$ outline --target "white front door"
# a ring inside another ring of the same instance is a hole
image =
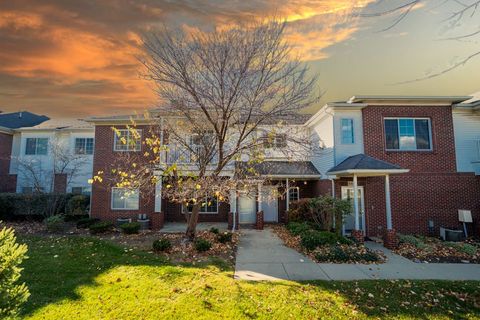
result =
[[[240,194],[238,200],[238,205],[239,221],[240,223],[249,224],[254,224],[256,221],[256,199],[254,195]]]
[[[264,185],[261,190],[262,190],[262,195],[261,199],[262,203],[262,209],[264,213],[264,222],[278,222],[278,190],[276,186],[272,186]]]
[[[353,197],[354,193],[353,191],[353,187],[349,186],[342,186],[341,191],[342,199],[347,199],[351,201],[352,205],[352,213],[344,217],[344,233],[348,234],[354,229],[355,225],[355,219],[353,205]],[[365,231],[365,215],[364,194],[364,190],[363,186],[358,186],[358,199],[360,219],[360,230]]]

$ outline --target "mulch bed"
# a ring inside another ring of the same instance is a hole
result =
[[[311,259],[317,262],[324,263],[339,263],[362,264],[377,264],[386,262],[387,259],[383,252],[377,251],[373,251],[379,257],[379,261],[374,262],[368,261],[360,261],[338,262],[334,260],[325,260],[319,261],[316,257],[317,254],[325,254],[329,250],[328,246],[320,247],[312,251],[305,250],[301,244],[301,240],[300,236],[294,236],[282,225],[271,225],[270,226],[278,237],[279,236],[286,246],[291,248],[307,256]],[[368,249],[363,245],[338,245],[345,249],[355,250],[359,254],[365,253]]]
[[[446,244],[440,240],[434,238],[430,238],[424,241],[426,247],[419,248],[410,243],[400,243],[398,248],[394,252],[415,262],[432,263],[471,263],[480,264],[480,246],[475,255],[470,255]],[[478,244],[471,240],[465,242],[478,246]]]
[[[176,263],[190,263],[194,264],[208,261],[211,257],[217,257],[231,264],[235,263],[235,254],[238,241],[238,233],[232,234],[232,241],[224,244],[217,241],[217,235],[209,231],[197,231],[197,238],[202,238],[211,242],[212,246],[210,250],[200,253],[196,251],[192,242],[185,239],[185,233],[165,233],[150,230],[142,231],[138,234],[127,235],[116,229],[113,231],[96,235],[91,235],[88,229],[77,229],[75,223],[66,223],[64,232],[60,233],[51,233],[47,231],[44,223],[38,222],[22,221],[24,222],[2,222],[0,229],[4,226],[13,228],[18,235],[49,236],[90,236],[116,243],[128,249],[135,249],[153,252],[152,245],[155,240],[162,238],[166,238],[170,240],[172,244],[172,248],[166,253],[157,253],[164,256],[170,261]]]

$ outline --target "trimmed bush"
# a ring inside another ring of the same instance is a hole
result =
[[[312,230],[311,226],[306,222],[289,222],[286,226],[287,229],[292,235],[297,236],[302,234],[305,232]]]
[[[45,219],[44,222],[46,224],[46,228],[48,232],[60,232],[64,230],[65,229],[65,225],[64,216],[62,215],[55,215]]]
[[[141,224],[138,222],[131,222],[129,223],[125,223],[119,226],[125,234],[138,234],[141,227]]]
[[[208,240],[201,238],[199,238],[194,241],[194,246],[197,252],[204,252],[210,250],[210,249],[212,245]]]
[[[154,241],[152,246],[154,251],[161,252],[165,252],[169,250],[172,246],[172,245],[169,239],[163,238],[162,238]]]
[[[310,231],[303,232],[300,236],[301,236],[301,242],[302,246],[308,250],[313,250],[317,247],[327,245],[334,245],[338,243],[343,244],[352,244],[352,241],[342,236],[339,236],[333,232],[321,231],[310,230]]]
[[[107,232],[113,229],[113,225],[111,222],[107,221],[102,221],[94,224],[90,225],[89,229],[91,234],[98,234]]]
[[[88,219],[89,217],[89,215],[88,214],[84,214],[82,215],[65,215],[64,217],[64,221],[67,222],[77,222],[81,220]]]
[[[219,229],[214,227],[211,227],[209,231],[214,234],[219,234]]]
[[[89,196],[83,195],[72,195],[68,200],[66,204],[66,208],[65,211],[68,216],[81,216],[86,214],[90,201],[90,200]]]
[[[20,266],[22,262],[26,257],[27,247],[25,244],[17,244],[14,232],[12,228],[4,228],[0,230],[0,275],[0,319],[12,319],[17,317],[21,305],[26,302],[30,294],[29,293],[28,289],[24,283],[19,284],[18,281],[21,275],[22,268]]]
[[[292,201],[290,204],[290,208],[288,211],[288,221],[295,222],[313,221],[312,220],[312,219],[309,208],[309,203],[311,199],[309,198],[303,198],[296,201]]]
[[[96,223],[100,222],[100,219],[96,218],[84,218],[79,220],[78,220],[76,225],[78,229],[84,228],[88,228],[92,225]]]
[[[8,221],[14,220],[25,219],[31,216],[40,216],[47,217],[65,212],[67,200],[73,195],[69,194],[51,194],[49,193],[31,194],[1,193],[0,196],[0,219]]]
[[[218,242],[223,243],[231,242],[233,234],[232,233],[227,231],[228,232],[223,232],[217,235],[217,238]]]

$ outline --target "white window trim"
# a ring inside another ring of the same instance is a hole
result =
[[[341,135],[340,140],[341,144],[346,145],[350,145],[355,144],[355,140],[354,123],[354,119],[352,118],[341,118],[340,121],[340,133]],[[352,141],[350,142],[343,142],[343,123],[342,125],[343,120],[349,120],[351,123]]]
[[[140,193],[138,189],[133,189],[137,191],[139,197],[138,200],[136,208],[115,208],[113,198],[114,194],[113,190],[116,189],[125,189],[127,188],[113,187],[111,189],[111,210],[120,211],[138,211],[140,206],[139,207],[140,197]]]
[[[433,151],[432,131],[431,120],[430,118],[426,117],[384,117],[383,125],[385,144],[385,150],[391,152],[429,152]],[[398,123],[399,118],[400,119],[410,119],[414,120],[414,124],[413,128],[414,132],[415,143],[416,145],[416,135],[415,120],[427,120],[428,122],[429,140],[429,144],[430,148],[428,149],[419,149],[415,148],[409,149],[401,149],[400,146],[400,126]],[[397,120],[397,128],[399,140],[399,149],[388,149],[386,145],[386,137],[385,124],[385,120]]]
[[[78,155],[82,155],[89,156],[93,155],[95,147],[95,143],[94,138],[90,137],[75,137],[74,140],[74,144],[73,146],[74,150],[74,154]],[[77,139],[82,139],[85,141],[84,150],[85,152],[83,153],[77,153],[76,149]],[[90,154],[86,152],[87,149],[87,141],[88,139],[92,139],[92,153]]]
[[[201,212],[200,210],[199,214],[218,214],[219,212],[219,201],[217,197],[216,206],[216,210],[214,213],[213,211],[209,212]],[[181,208],[182,214],[186,214],[191,212],[188,212],[187,207],[183,202],[182,205],[182,210]]]
[[[292,201],[296,201],[300,200],[300,189],[297,185],[297,187],[289,187],[288,193],[288,197],[290,203]],[[298,198],[296,200],[292,200],[290,197],[290,191],[292,190],[296,190],[297,192]]]
[[[134,129],[139,133],[140,137],[140,142],[139,149],[135,148],[136,149],[129,149],[131,148],[131,144],[129,142],[129,138],[131,133],[129,129],[119,129],[116,131],[123,132],[128,132],[127,138],[127,142],[126,144],[127,148],[126,150],[122,149],[117,149],[117,139],[119,138],[116,132],[114,132],[114,138],[113,151],[116,152],[140,152],[142,149],[141,143],[143,134],[142,129]],[[124,143],[120,145],[124,146]]]
[[[49,150],[49,143],[50,139],[47,137],[26,137],[25,140],[24,156],[48,156]],[[37,153],[38,145],[38,139],[46,139],[47,141],[46,153],[44,154],[39,154]],[[27,151],[28,139],[34,139],[36,140],[35,145],[35,153],[33,154],[27,154]]]

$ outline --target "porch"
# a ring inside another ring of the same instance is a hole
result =
[[[386,224],[385,227],[384,242],[387,247],[394,247],[396,238],[392,218],[390,176],[396,174],[408,173],[410,169],[404,169],[397,165],[393,164],[363,154],[359,154],[347,158],[342,162],[327,172],[327,174],[334,177],[335,190],[340,191],[342,199],[351,199],[353,204],[353,210],[352,215],[346,217],[344,227],[344,232],[349,231],[352,236],[362,242],[366,234],[366,219],[367,211],[365,207],[365,193],[364,186],[359,186],[359,179],[364,179],[376,177],[384,177],[384,195],[375,194],[378,197],[384,196]],[[339,185],[338,181],[350,180],[351,184],[342,186],[338,189]]]

